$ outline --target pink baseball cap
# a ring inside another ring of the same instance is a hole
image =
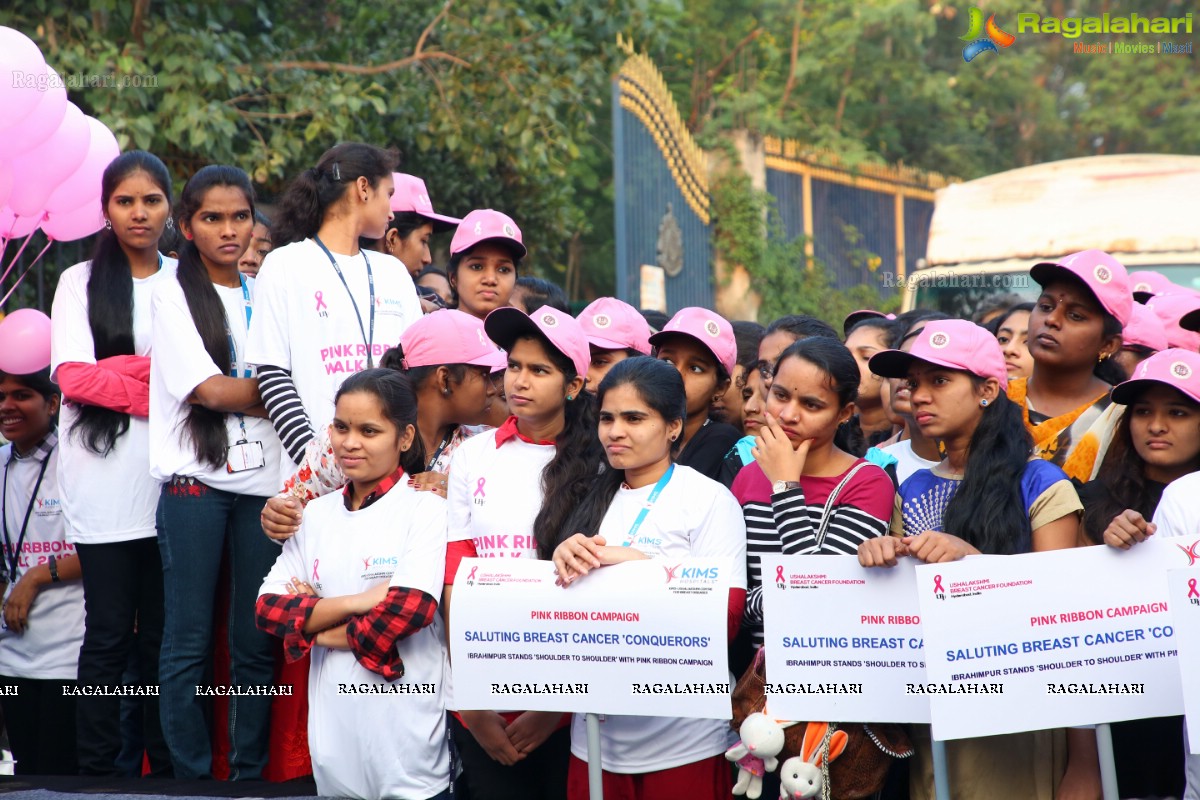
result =
[[[1149,298],[1159,294],[1170,293],[1173,285],[1167,278],[1160,273],[1148,270],[1142,270],[1129,273],[1130,288],[1135,301],[1142,304],[1146,303]]]
[[[1161,383],[1178,390],[1200,404],[1200,353],[1178,348],[1170,348],[1155,354],[1141,362],[1135,369],[1132,378],[1116,386],[1111,393],[1113,402],[1127,405],[1135,400],[1140,393],[1152,383]]]
[[[737,349],[735,335],[729,322],[717,313],[701,307],[685,307],[677,312],[668,322],[661,331],[650,336],[648,341],[653,345],[658,346],[671,336],[680,334],[688,336],[696,340],[711,352],[727,374],[733,375],[736,367]]]
[[[494,370],[507,365],[507,356],[487,337],[483,321],[467,313],[450,309],[441,309],[425,315],[409,326],[401,336],[400,343],[404,355],[403,362],[404,369],[449,364],[468,364],[488,367]]]
[[[478,209],[472,211],[460,222],[452,239],[450,247],[450,255],[456,255],[473,247],[481,242],[493,240],[513,248],[516,252],[518,258],[524,258],[528,251],[523,243],[521,231],[510,217],[501,212],[490,209]]]
[[[639,311],[623,301],[610,297],[600,297],[584,308],[577,318],[590,344],[603,350],[632,349],[649,356],[652,350],[649,340],[652,330]]]
[[[579,377],[586,378],[591,359],[587,338],[579,322],[568,314],[547,306],[543,306],[528,316],[519,309],[511,307],[498,308],[489,313],[484,322],[485,331],[494,342],[506,351],[510,351],[515,341],[522,336],[537,335],[549,341],[552,346],[571,361]]]
[[[843,322],[843,338],[847,337],[851,329],[860,322],[866,319],[877,318],[892,320],[896,319],[896,314],[886,314],[879,311],[869,309],[855,310],[846,316]]]
[[[399,213],[408,212],[415,213],[432,221],[436,231],[448,230],[461,223],[460,219],[434,213],[425,182],[420,178],[409,174],[393,173],[395,188],[390,205],[392,211]]]
[[[994,335],[982,327],[966,320],[951,319],[927,322],[913,341],[910,351],[888,350],[878,352],[869,359],[869,366],[872,372],[883,377],[905,378],[913,361],[922,361],[947,368],[965,371],[984,379],[996,378],[1002,389],[1008,389],[1007,367],[1002,350]]]
[[[1030,269],[1030,276],[1043,287],[1064,275],[1069,275],[1081,281],[1087,286],[1101,306],[1124,326],[1129,321],[1134,301],[1130,289],[1129,277],[1124,266],[1110,255],[1102,251],[1093,249],[1074,253],[1054,262],[1044,262],[1036,264]]]
[[[1182,320],[1200,309],[1200,296],[1189,293],[1160,294],[1150,298],[1146,304],[1157,316],[1163,325],[1170,347],[1200,352],[1200,333],[1182,326]]]
[[[1130,321],[1124,326],[1122,337],[1124,346],[1138,346],[1147,348],[1156,352],[1165,350],[1170,346],[1164,324],[1150,307],[1137,303],[1133,306]]]

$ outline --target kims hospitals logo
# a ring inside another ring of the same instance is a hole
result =
[[[976,7],[972,7],[969,12],[969,28],[967,33],[959,39],[968,43],[963,49],[962,53],[965,62],[969,62],[979,55],[988,51],[999,53],[999,48],[1006,48],[1012,45],[1016,37],[1000,29],[995,20],[995,14],[989,15],[985,25],[982,11]]]

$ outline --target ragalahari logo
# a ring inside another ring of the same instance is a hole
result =
[[[969,12],[969,31],[959,39],[968,43],[963,50],[963,57],[966,62],[970,62],[977,56],[984,52],[989,51],[998,53],[1000,48],[1006,48],[1012,45],[1016,37],[1000,29],[995,20],[995,14],[988,16],[985,25],[982,11],[976,7],[972,7]]]

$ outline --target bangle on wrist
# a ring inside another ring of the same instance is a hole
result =
[[[48,559],[48,566],[50,577],[52,583],[58,583],[62,581],[58,573],[57,566],[57,558],[52,554]]]

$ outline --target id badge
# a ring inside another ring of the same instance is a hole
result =
[[[231,474],[262,468],[265,464],[264,450],[261,441],[250,442],[246,441],[240,441],[228,448],[226,471]]]

